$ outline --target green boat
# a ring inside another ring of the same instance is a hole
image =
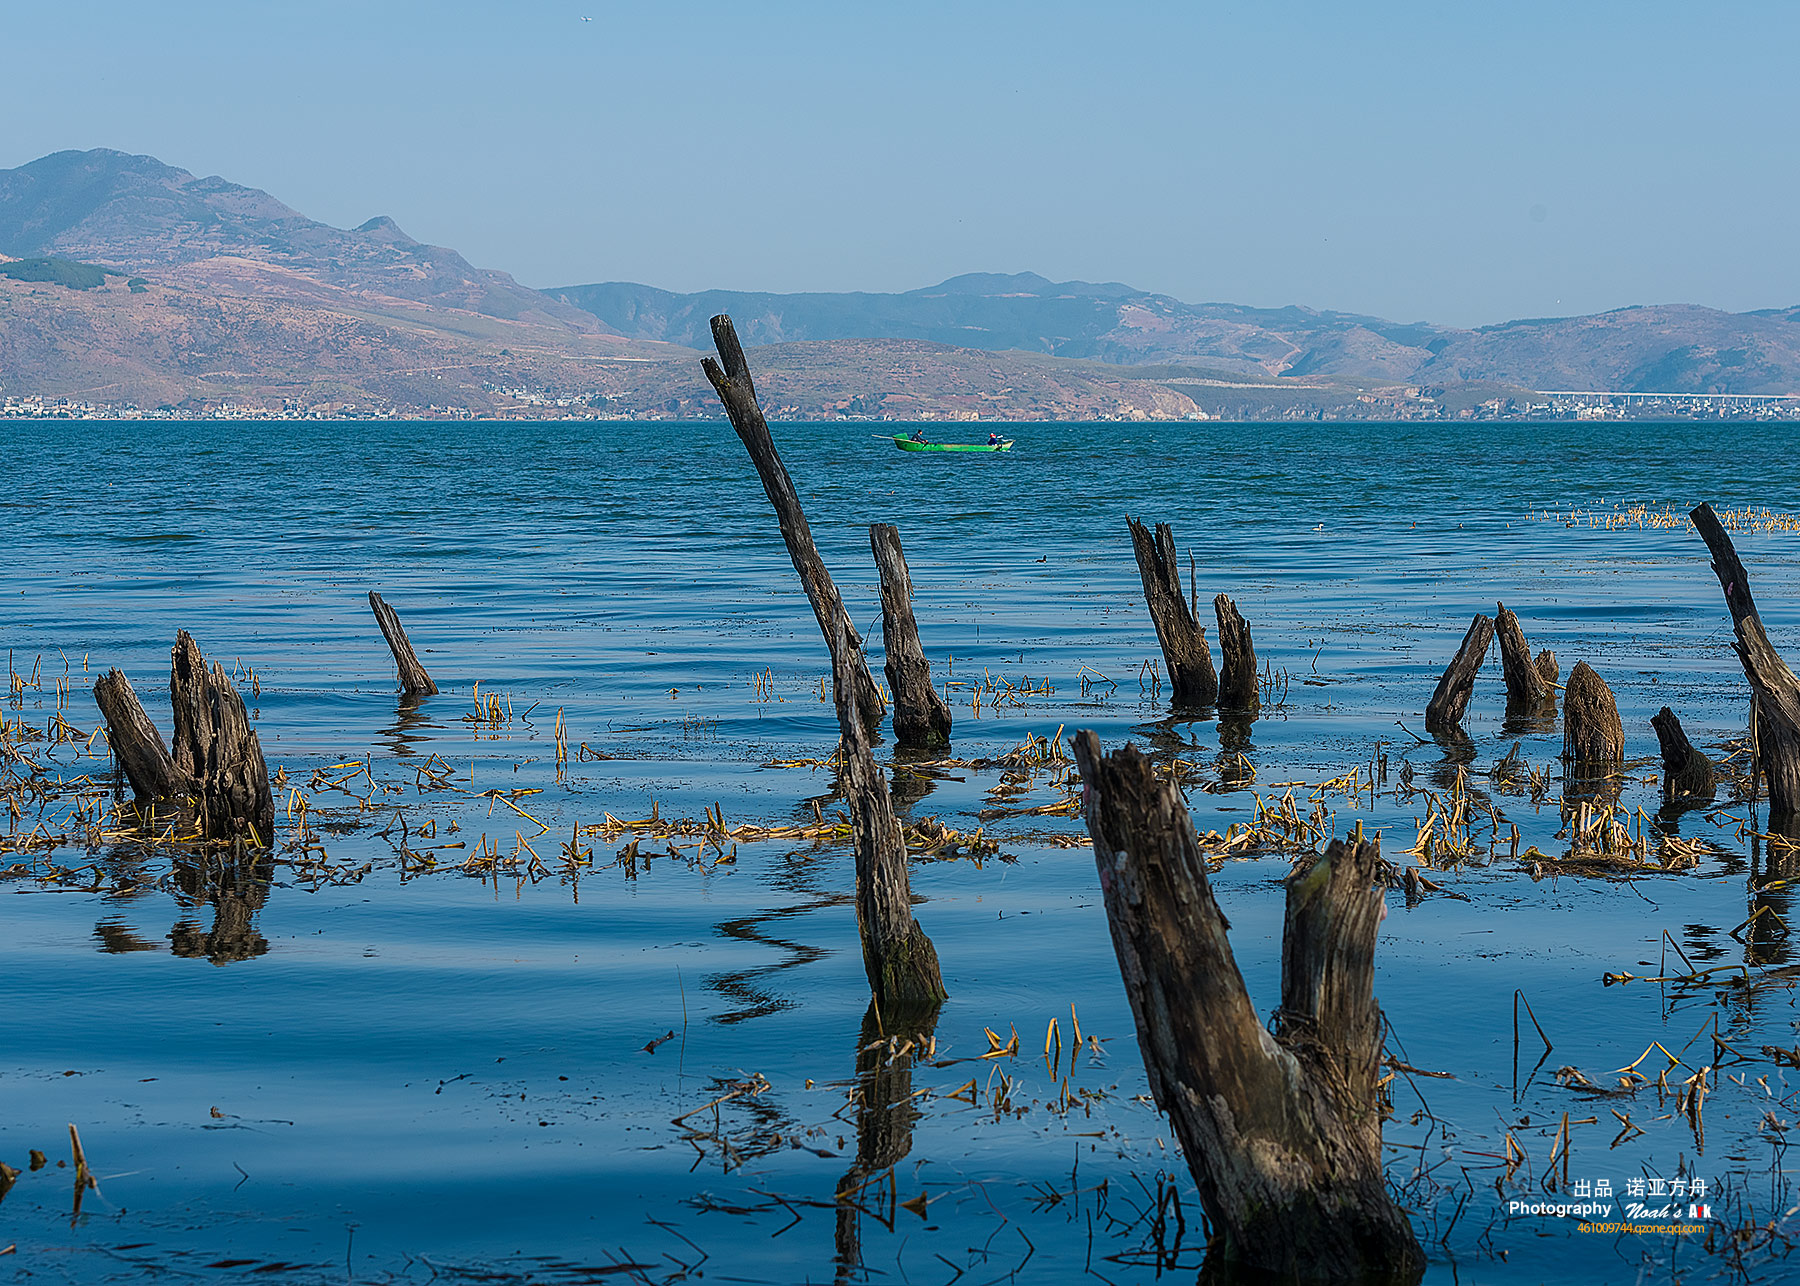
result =
[[[996,452],[1010,450],[1015,442],[1011,439],[1006,439],[997,444],[975,444],[941,443],[914,441],[909,437],[896,435],[892,439],[896,447],[904,451],[943,452]]]

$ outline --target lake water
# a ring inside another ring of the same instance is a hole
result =
[[[0,640],[25,685],[4,707],[15,746],[50,774],[111,784],[107,753],[25,739],[19,727],[94,729],[93,679],[120,666],[166,733],[168,650],[179,627],[239,676],[270,764],[306,797],[317,850],[298,852],[285,789],[274,868],[232,876],[161,847],[112,842],[1,854],[0,1160],[26,1170],[0,1203],[0,1261],[26,1281],[390,1281],[1126,1281],[1195,1275],[1203,1225],[1181,1154],[1151,1105],[1093,871],[1079,817],[993,814],[1000,769],[960,766],[896,775],[903,812],[1000,839],[999,854],[915,862],[912,882],[950,989],[930,1057],[871,1076],[847,848],[796,837],[682,850],[586,830],[611,818],[696,818],[716,803],[729,826],[812,823],[835,812],[826,654],[752,467],[726,424],[6,423]],[[1374,796],[1322,795],[1338,828],[1381,828],[1397,862],[1462,758],[1472,791],[1545,855],[1563,855],[1558,725],[1506,726],[1497,659],[1481,672],[1462,750],[1420,740],[1424,704],[1475,611],[1515,608],[1533,647],[1592,663],[1615,690],[1635,765],[1622,804],[1657,813],[1652,713],[1666,703],[1713,753],[1745,732],[1747,691],[1703,544],[1681,526],[1590,525],[1622,505],[1800,511],[1789,428],[1745,425],[1019,425],[1010,455],[937,457],[897,452],[863,425],[775,426],[820,547],[879,666],[880,620],[866,525],[899,523],[925,646],[956,713],[954,756],[971,761],[1083,726],[1188,762],[1195,824],[1222,832],[1290,789],[1305,814],[1318,784],[1387,755],[1390,775]],[[1391,1085],[1390,1172],[1442,1283],[1784,1279],[1796,1205],[1785,1149],[1800,1073],[1762,1050],[1799,1046],[1782,860],[1764,851],[1759,814],[1725,796],[1666,824],[1709,847],[1691,872],[1579,878],[1499,855],[1429,874],[1446,892],[1391,901],[1377,953],[1377,991],[1409,1073]],[[1232,594],[1278,687],[1249,731],[1170,718],[1125,516],[1171,522],[1203,597]],[[1701,1235],[1583,1234],[1574,1218],[1512,1212],[1509,1202],[1567,1202],[1569,1187],[1703,1181]],[[1265,1011],[1275,1004],[1286,854],[1227,860],[1213,878],[1248,986]],[[1800,657],[1800,533],[1736,535],[1777,648]],[[395,605],[442,694],[406,708],[364,598],[377,588]],[[1670,1059],[1681,1059],[1659,1087],[1598,1099],[1555,1077],[1568,1066],[1606,1087],[1640,1055],[1653,1083]],[[1513,743],[1552,783],[1538,805],[1487,776]],[[14,795],[13,835],[59,830],[76,801]],[[1091,1044],[1075,1064],[1042,1056],[1049,1022],[1070,1042],[1072,1008]],[[71,1121],[99,1181],[72,1218]],[[1052,767],[1009,801],[1014,809],[1063,801]],[[1679,1084],[1706,1068],[1700,1121],[1677,1109]],[[1703,983],[1603,982],[1735,965]],[[911,1136],[874,1163],[873,1116]],[[1553,1049],[1528,1025],[1515,1047],[1515,991],[1523,994]],[[457,865],[492,848],[505,860],[478,878]],[[567,843],[594,858],[574,879],[556,854]],[[395,850],[397,809],[424,868]],[[983,1059],[992,1029],[1018,1055]],[[1730,1231],[1774,1222],[1732,1251]],[[572,759],[556,764],[558,711]]]

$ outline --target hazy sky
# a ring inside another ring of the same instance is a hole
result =
[[[628,278],[673,289],[906,290],[966,271],[1036,271],[1058,279],[1118,280],[1191,300],[1316,306],[1461,325],[1680,300],[1735,310],[1800,304],[1798,4],[1509,0],[1505,3],[856,3],[621,4],[606,0],[475,3],[6,3],[0,101],[0,167],[66,148],[114,147],[266,189],[307,215],[345,227],[388,213],[409,233],[539,286]]]

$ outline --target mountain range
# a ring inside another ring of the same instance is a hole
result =
[[[718,407],[697,366],[712,314],[729,311],[749,346],[771,414],[794,416],[1157,418],[1182,415],[1383,414],[1422,392],[1445,404],[1549,390],[1778,394],[1800,393],[1800,308],[1733,314],[1691,305],[1639,306],[1586,317],[1527,320],[1468,330],[1334,312],[1190,303],[1117,283],[1054,282],[1035,274],[969,274],[908,293],[675,293],[623,281],[532,290],[502,272],[474,267],[453,250],[417,242],[384,216],[345,231],[310,219],[262,191],[115,151],[61,152],[0,174],[0,381],[5,394],[204,410],[226,403],[273,408],[399,413],[717,415]]]

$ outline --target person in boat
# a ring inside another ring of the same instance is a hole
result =
[[[992,446],[997,446],[1001,444],[1003,440],[999,434],[995,431],[990,431],[990,434],[987,445]]]
[[[911,436],[910,440],[917,443],[925,443],[927,440],[922,426],[915,429]]]

